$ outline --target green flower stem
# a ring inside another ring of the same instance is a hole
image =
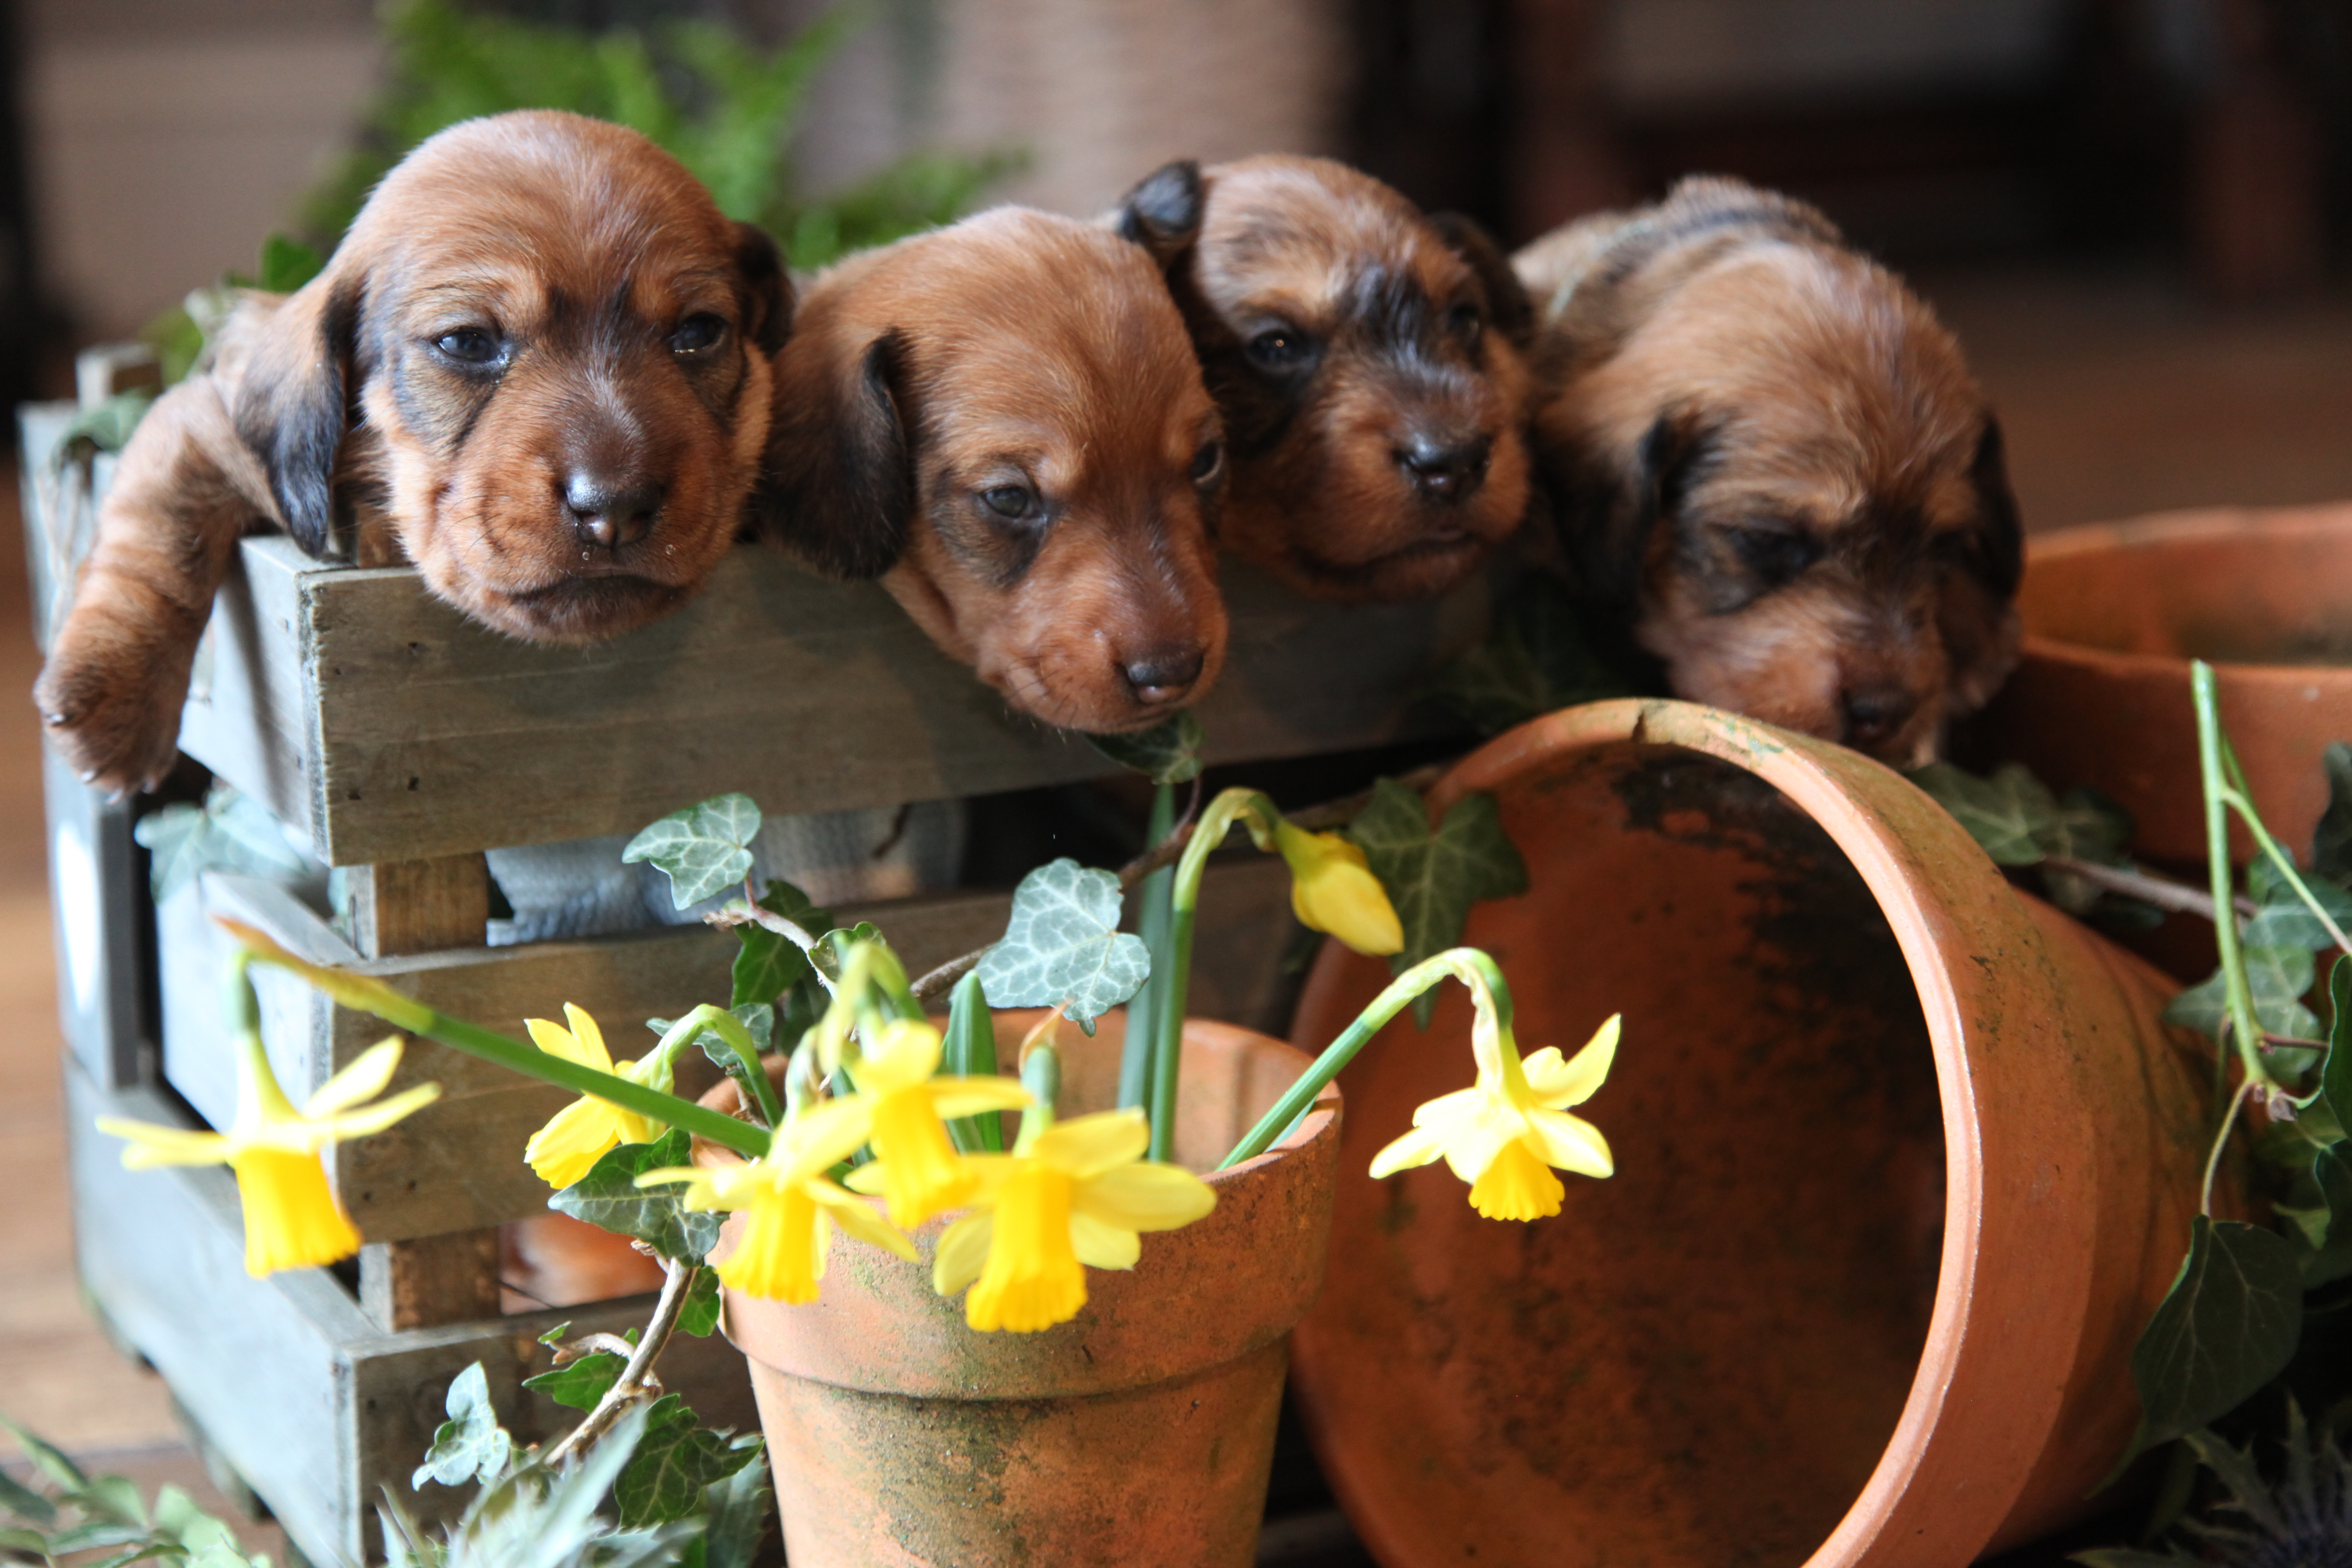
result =
[[[263,946],[248,942],[245,958],[289,971],[352,1008],[376,1016],[407,1034],[422,1037],[527,1076],[599,1099],[758,1159],[768,1152],[770,1132],[667,1093],[540,1051],[531,1045],[464,1021],[446,1016],[373,980],[300,961],[254,931]]]
[[[1174,873],[1172,868],[1163,867],[1145,877],[1139,889],[1139,933],[1150,955],[1150,969],[1144,984],[1128,1004],[1117,1106],[1123,1108],[1144,1105],[1148,1096],[1157,1040],[1156,1008],[1165,988],[1165,973],[1173,957],[1170,900]],[[1175,785],[1162,783],[1156,789],[1147,829],[1148,848],[1164,843],[1174,826]]]
[[[1204,812],[1178,861],[1171,891],[1171,938],[1164,987],[1157,990],[1153,1005],[1154,1028],[1147,1108],[1151,1131],[1149,1158],[1160,1162],[1171,1158],[1181,1072],[1181,1035],[1189,1004],[1189,978],[1197,905],[1205,862],[1236,821],[1244,822],[1261,848],[1271,848],[1279,813],[1269,799],[1259,792],[1238,788],[1223,791]]]
[[[2198,730],[2200,778],[2206,822],[2211,890],[2217,911],[2231,910],[2232,892],[2225,797],[2229,792],[2222,766],[2222,742],[2218,717],[2214,675],[2211,667],[2200,659],[2192,664],[2192,687]],[[2255,1016],[2236,920],[2217,917],[2214,928],[2235,1047],[2247,1079],[2269,1085],[2272,1081],[2260,1058],[2262,1033]]]
[[[1491,957],[1478,949],[1458,948],[1441,952],[1411,967],[1395,978],[1324,1051],[1217,1167],[1226,1169],[1265,1152],[1290,1133],[1323,1091],[1370,1038],[1409,1004],[1449,975],[1487,992],[1502,1038],[1510,1040],[1514,1005],[1507,983]]]
[[[783,1110],[761,1062],[756,1042],[732,1012],[704,1003],[674,1023],[656,1044],[656,1054],[661,1058],[661,1081],[665,1086],[672,1081],[674,1056],[707,1029],[716,1034],[729,1047],[741,1070],[740,1074],[730,1071],[748,1089],[768,1129],[781,1125]]]

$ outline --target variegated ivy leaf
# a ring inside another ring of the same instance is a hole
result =
[[[1937,763],[1907,775],[1962,825],[1998,865],[2024,866],[2037,864],[2047,854],[2039,832],[2057,816],[2057,803],[2052,792],[2021,763],[2005,763],[1989,777],[1977,776],[1949,763]]]
[[[1005,935],[983,958],[977,971],[989,1005],[998,1008],[1063,1005],[1065,1015],[1090,1031],[1097,1016],[1130,998],[1150,972],[1149,952],[1139,937],[1118,931],[1122,895],[1115,874],[1084,868],[1065,857],[1030,872],[1017,888]]]
[[[1482,900],[1518,895],[1528,889],[1526,864],[1502,827],[1494,797],[1478,792],[1455,802],[1433,831],[1422,796],[1391,778],[1377,782],[1371,802],[1347,829],[1348,837],[1363,849],[1370,868],[1384,887],[1399,918],[1405,945],[1389,960],[1393,973],[1459,942],[1471,905]],[[1425,992],[1415,1015],[1425,1025],[1434,997]]]
[[[1595,652],[1583,634],[1582,616],[1568,587],[1548,574],[1531,573],[1510,589],[1497,607],[1486,639],[1447,662],[1425,682],[1423,692],[1458,713],[1482,733],[1490,735],[1570,704],[1633,694],[1631,687]]]
[[[2267,1033],[2315,1040],[2320,1037],[2318,1019],[2301,1001],[2312,987],[2315,970],[2314,952],[2304,946],[2247,946],[2242,951],[2256,1022]],[[2179,994],[2163,1013],[2166,1022],[2200,1030],[2218,1041],[2223,1037],[2227,1004],[2224,976],[2219,970],[2207,981]]]
[[[451,1384],[444,1405],[449,1419],[439,1426],[430,1448],[411,1479],[412,1489],[421,1489],[428,1479],[448,1487],[495,1478],[505,1468],[512,1449],[511,1439],[499,1425],[488,1395],[482,1363],[474,1363]]]
[[[2329,745],[2323,755],[2323,767],[2329,789],[2329,804],[2315,827],[2312,854],[2312,868],[2318,877],[2342,884],[2352,884],[2352,743],[2339,741]]]
[[[1202,764],[1199,753],[1203,733],[1199,721],[1189,709],[1150,729],[1132,734],[1090,735],[1086,738],[1094,748],[1109,760],[1150,778],[1155,784],[1169,784],[1189,782],[1199,774]]]
[[[159,905],[209,869],[270,877],[300,877],[307,868],[305,858],[289,844],[278,822],[264,806],[226,784],[215,784],[201,806],[175,803],[140,819],[133,826],[133,838],[150,851],[152,895]]]
[[[753,863],[750,847],[761,826],[761,811],[748,795],[730,794],[709,799],[656,820],[632,839],[621,857],[625,863],[650,861],[669,877],[675,908],[687,909],[744,879]]]
[[[2316,950],[2333,947],[2335,938],[2266,855],[2259,857],[2247,868],[2247,890],[2260,907],[2241,933],[2247,945],[2306,947]],[[2352,893],[2316,875],[2306,872],[2303,879],[2313,898],[2341,930],[2352,928]]]

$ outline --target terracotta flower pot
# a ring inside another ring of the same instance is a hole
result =
[[[2142,963],[2011,886],[1958,825],[1896,773],[1853,752],[1687,703],[1622,701],[1569,710],[1509,732],[1459,763],[1431,797],[1433,818],[1467,791],[1491,791],[1532,875],[1528,895],[1475,907],[1465,940],[1494,952],[1517,992],[1519,1046],[1575,1047],[1613,1010],[1624,1013],[1623,1038],[1608,1084],[1580,1110],[1613,1144],[1614,1178],[1570,1181],[1563,1214],[1525,1226],[1481,1220],[1442,1164],[1375,1184],[1366,1165],[1422,1101],[1469,1082],[1466,1002],[1449,986],[1428,1037],[1402,1017],[1342,1075],[1349,1100],[1327,1291],[1297,1333],[1295,1382],[1323,1464],[1358,1531],[1387,1568],[1445,1564],[1712,1568],[1727,1563],[1948,1568],[2047,1530],[2079,1510],[2137,1424],[2127,1353],[2184,1253],[2199,1184],[2210,1055],[2158,1020],[2170,987]],[[1311,977],[1294,1035],[1311,1047],[1332,1037],[1386,978],[1384,967],[1328,945]]]
[[[1088,1300],[1075,1321],[1038,1333],[974,1333],[962,1321],[963,1300],[932,1293],[929,1260],[944,1218],[921,1227],[919,1266],[836,1237],[819,1301],[796,1307],[726,1293],[726,1331],[747,1356],[771,1453],[787,1553],[795,1568],[1098,1568],[1108,1563],[1228,1568],[1253,1561],[1293,1327],[1320,1287],[1338,1146],[1338,1092],[1330,1090],[1293,1138],[1256,1159],[1208,1177],[1219,1201],[1209,1217],[1177,1231],[1145,1236],[1140,1263],[1130,1272],[1087,1271]],[[1179,1161],[1202,1172],[1220,1159],[1306,1067],[1307,1058],[1282,1042],[1225,1025],[1193,1020],[1185,1026],[1184,1100],[1176,1136]],[[1062,1115],[1105,1109],[1115,1103],[1122,1017],[1108,1016],[1093,1041],[1065,1029]],[[1019,1040],[1021,1014],[998,1018],[1007,1049]],[[731,1220],[714,1256],[726,1257],[740,1220]],[[735,1157],[698,1144],[698,1161]],[[710,1098],[732,1103],[731,1085]]]
[[[2352,739],[2352,505],[2317,508],[2192,511],[2067,530],[2032,540],[2020,602],[2028,634],[2021,666],[1976,726],[1985,761],[2021,760],[2055,788],[2095,784],[2134,815],[2137,854],[2175,867],[2201,864],[2207,856],[2188,661],[2200,657],[2216,665],[2220,710],[2265,822],[2284,843],[2302,851],[2327,800],[2319,761],[2328,742]],[[2234,855],[2252,854],[2252,839],[2233,826]]]

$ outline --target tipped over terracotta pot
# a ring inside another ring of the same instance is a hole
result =
[[[975,1332],[964,1324],[962,1297],[941,1299],[930,1289],[930,1256],[945,1217],[916,1231],[920,1264],[837,1238],[818,1301],[795,1307],[726,1292],[726,1332],[746,1354],[770,1451],[787,1555],[795,1568],[1244,1568],[1254,1561],[1293,1327],[1320,1286],[1339,1135],[1339,1091],[1329,1089],[1290,1137],[1260,1157],[1207,1176],[1218,1201],[1210,1215],[1177,1231],[1148,1235],[1132,1271],[1087,1270],[1088,1300],[1073,1321],[1037,1333]],[[1208,1173],[1309,1064],[1280,1040],[1198,1019],[1185,1026],[1182,1100],[1175,1137],[1178,1163]],[[1063,1117],[1114,1105],[1124,1016],[1110,1014],[1092,1039],[1063,1030]],[[1009,1053],[1036,1014],[999,1014],[1000,1047]],[[698,1163],[736,1159],[730,1152],[698,1142]],[[731,1219],[712,1258],[724,1260],[741,1221]],[[732,1111],[731,1083],[705,1100]]]
[[[1608,1083],[1579,1110],[1614,1146],[1616,1175],[1570,1183],[1563,1213],[1523,1226],[1479,1219],[1443,1164],[1373,1183],[1366,1165],[1423,1101],[1467,1084],[1465,1000],[1449,986],[1427,1036],[1401,1017],[1351,1065],[1328,1284],[1297,1335],[1295,1380],[1318,1454],[1354,1525],[1385,1566],[1948,1568],[2063,1523],[2116,1459],[2137,1421],[2127,1355],[2185,1252],[2204,1151],[2208,1049],[2158,1021],[2171,987],[2147,966],[2010,885],[1960,826],[1899,775],[1853,752],[1688,703],[1625,700],[1570,710],[1509,731],[1458,764],[1429,799],[1433,820],[1468,791],[1492,791],[1532,879],[1527,896],[1475,905],[1463,940],[1495,954],[1516,992],[1519,1047],[1575,1048],[1612,1011],[1625,1023]],[[1334,1037],[1386,980],[1384,966],[1326,945],[1293,1033],[1309,1049]]]
[[[1985,762],[2021,761],[2057,790],[2092,784],[2116,798],[2135,817],[2135,853],[2178,868],[2207,858],[2189,661],[2200,658],[2216,666],[2218,707],[2267,826],[2300,854],[2328,799],[2320,758],[2330,742],[2352,740],[2352,506],[2189,511],[2064,530],[2032,540],[2020,602],[2027,634],[2021,667],[1974,727]],[[2233,856],[2243,860],[2255,847],[2243,828],[2233,826]]]

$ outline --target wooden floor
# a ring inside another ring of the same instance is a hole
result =
[[[2234,317],[2209,313],[2153,279],[2040,273],[1921,279],[1967,343],[2005,420],[2016,487],[2030,527],[2044,528],[2171,507],[2352,499],[2352,300]],[[10,1199],[0,1210],[0,1409],[97,1463],[118,1463],[148,1481],[197,1474],[178,1440],[165,1389],[110,1350],[81,1310],[75,1284],[64,1180],[37,723],[25,694],[37,669],[29,637],[13,470],[0,500],[0,1188]]]

